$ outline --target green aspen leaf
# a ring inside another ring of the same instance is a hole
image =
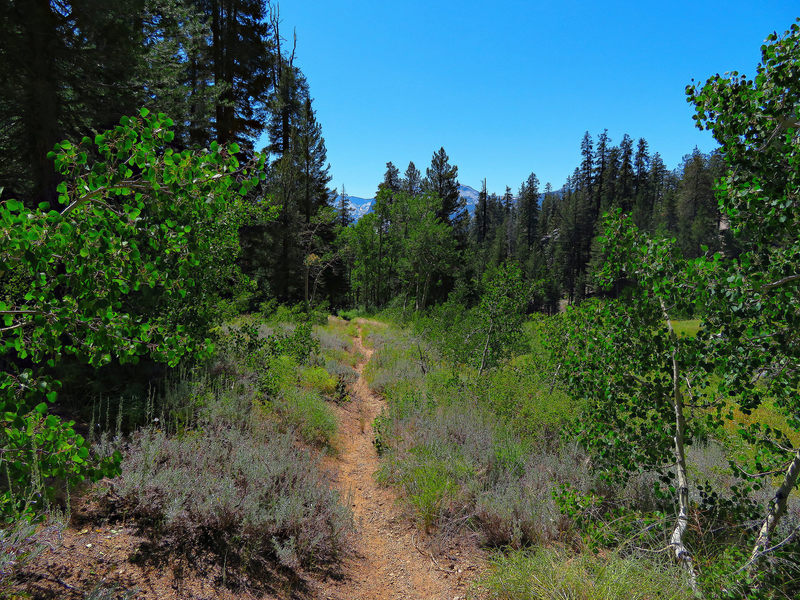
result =
[[[40,414],[44,414],[47,410],[47,406],[46,403],[42,402],[37,405],[34,410]]]
[[[139,112],[140,116],[144,118],[145,117],[147,117],[150,113],[150,111],[146,108],[141,108]]]

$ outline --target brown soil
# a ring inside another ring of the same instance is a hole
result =
[[[359,533],[354,556],[344,561],[344,578],[321,585],[319,597],[328,600],[362,600],[395,599],[455,600],[466,597],[475,578],[483,568],[485,561],[470,539],[454,540],[434,553],[427,549],[419,531],[404,513],[393,490],[377,485],[374,475],[379,466],[379,459],[373,443],[372,422],[385,405],[381,397],[370,390],[362,372],[373,351],[364,345],[363,334],[359,326],[360,336],[354,339],[355,350],[366,358],[357,366],[359,377],[351,389],[351,402],[339,408],[340,454],[332,465],[337,472],[336,484],[344,495],[349,496]]]
[[[403,511],[394,492],[377,484],[374,477],[379,461],[373,442],[372,422],[383,408],[383,400],[370,390],[362,373],[373,352],[364,343],[359,322],[360,335],[353,340],[354,349],[364,357],[357,367],[359,378],[351,388],[351,401],[337,408],[340,436],[338,457],[325,459],[335,484],[351,504],[357,528],[354,551],[344,560],[338,573],[293,574],[277,570],[253,580],[234,582],[223,578],[221,565],[210,557],[183,557],[153,548],[147,538],[132,525],[106,516],[109,510],[90,495],[82,499],[74,509],[71,523],[63,532],[60,543],[56,542],[20,575],[14,598],[83,600],[96,585],[123,590],[137,590],[134,598],[146,600],[232,600],[237,599],[360,600],[397,599],[460,600],[467,597],[471,584],[484,567],[486,559],[471,539],[452,539],[437,545],[437,552],[431,552],[422,534]]]

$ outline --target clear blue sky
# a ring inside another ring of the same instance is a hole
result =
[[[515,190],[531,171],[558,189],[578,163],[580,139],[587,129],[594,137],[606,127],[615,145],[627,131],[634,139],[644,137],[672,169],[696,146],[707,152],[716,146],[710,135],[694,128],[684,90],[689,81],[734,70],[753,75],[763,40],[772,31],[784,32],[800,13],[796,0],[668,1],[483,1],[281,0],[280,5],[284,38],[297,29],[297,62],[306,75],[327,146],[334,187],[345,185],[349,195],[372,197],[390,159],[403,172],[411,159],[424,174],[433,152],[443,146],[459,169],[459,182],[476,187],[487,177],[489,190],[501,193],[507,184]]]

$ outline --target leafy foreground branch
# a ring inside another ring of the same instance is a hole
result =
[[[241,284],[235,260],[239,253],[238,228],[253,211],[245,199],[259,181],[264,157],[242,166],[236,158],[237,145],[224,148],[215,143],[203,151],[173,150],[172,120],[143,109],[137,118],[123,117],[116,128],[74,144],[62,141],[50,155],[63,180],[58,186],[58,208],[42,203],[33,211],[14,199],[0,202],[0,314],[4,323],[0,340],[3,368],[0,377],[0,405],[3,484],[0,488],[0,511],[4,516],[42,508],[52,493],[52,480],[66,480],[69,484],[115,471],[120,455],[97,461],[91,460],[85,439],[74,430],[74,423],[48,413],[47,404],[55,401],[59,383],[52,375],[67,355],[95,367],[118,361],[134,362],[144,355],[173,366],[184,356],[203,357],[211,348],[207,333],[217,316],[221,291]]]

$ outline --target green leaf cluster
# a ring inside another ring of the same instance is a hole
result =
[[[259,181],[265,159],[262,155],[242,166],[235,155],[236,148],[214,144],[206,151],[177,151],[171,147],[173,121],[143,108],[137,117],[123,117],[115,128],[77,143],[61,142],[49,155],[63,180],[59,185],[57,206],[42,204],[32,211],[13,199],[0,202],[0,278],[10,274],[25,284],[6,288],[0,302],[0,349],[5,367],[0,376],[0,410],[5,424],[0,436],[7,487],[1,500],[7,505],[44,480],[74,475],[77,479],[88,473],[86,443],[68,424],[47,413],[43,400],[53,402],[58,386],[49,373],[68,354],[96,367],[113,361],[134,362],[144,355],[175,366],[184,356],[205,356],[213,349],[206,337],[223,300],[222,293],[242,280],[234,261],[239,254],[238,229],[252,213],[252,204],[246,197]]]

